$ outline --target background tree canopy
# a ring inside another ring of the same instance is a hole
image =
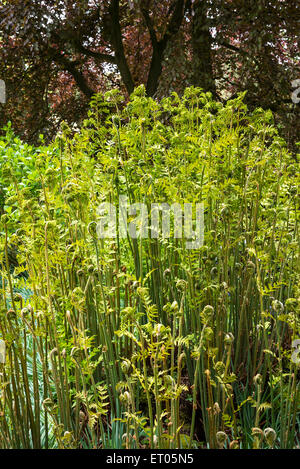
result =
[[[247,90],[246,102],[251,109],[258,106],[272,110],[290,146],[294,144],[297,131],[296,106],[291,99],[291,82],[299,77],[299,3],[295,0],[231,0],[227,1],[215,0],[102,0],[46,0],[13,0],[0,2],[0,76],[7,83],[8,101],[5,107],[1,106],[0,125],[12,120],[14,129],[27,141],[35,142],[41,132],[52,138],[63,120],[71,124],[80,123],[86,112],[89,100],[95,92],[104,91],[117,86],[130,95],[136,85],[145,84],[148,95],[160,98],[174,90],[180,93],[188,86],[195,85],[211,92],[217,100],[225,101],[241,91]]]

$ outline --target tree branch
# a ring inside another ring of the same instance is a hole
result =
[[[60,53],[54,49],[50,49],[50,53],[53,60],[59,64],[67,71],[72,75],[76,83],[82,92],[90,99],[96,92],[90,88],[83,74],[76,68],[76,64]]]
[[[150,35],[151,42],[153,47],[157,47],[157,38],[156,34],[151,17],[150,18],[149,11],[144,6],[140,5],[141,12],[145,21],[147,27]]]
[[[83,46],[79,41],[73,39],[72,43],[73,43],[74,47],[78,52],[83,54],[89,57],[91,57],[95,59],[99,62],[104,62],[114,64],[116,64],[116,60],[115,56],[107,54],[101,53],[95,51],[91,51],[91,50]]]
[[[251,57],[250,53],[243,49],[239,47],[233,45],[223,40],[218,40],[216,37],[215,41],[218,45],[223,46],[228,49],[238,53],[242,55],[246,58],[251,59],[255,64],[259,65],[259,61],[253,54]]]
[[[226,47],[228,49],[241,54],[246,55],[247,55],[247,52],[242,49],[231,44],[223,40],[220,40],[216,39],[216,41],[218,45]]]
[[[134,84],[132,76],[126,59],[124,49],[121,28],[120,23],[119,0],[111,0],[109,8],[111,19],[112,30],[111,33],[111,39],[112,45],[114,49],[115,55],[115,62],[119,69],[121,76],[129,94],[133,92],[134,88]]]
[[[64,45],[68,44],[73,47],[75,51],[83,54],[89,57],[93,57],[99,62],[105,62],[115,64],[117,59],[112,55],[106,54],[93,51],[83,46],[79,38],[76,36],[74,31],[62,31],[58,32],[54,32],[53,37],[58,43]]]
[[[166,46],[168,41],[171,37],[177,33],[182,23],[183,18],[185,9],[185,1],[183,0],[177,0],[174,5],[174,10],[166,31],[163,37],[162,41]]]
[[[146,89],[148,96],[153,96],[157,90],[158,82],[162,72],[162,66],[165,50],[171,37],[172,37],[178,32],[183,20],[185,8],[185,0],[177,0],[170,6],[170,11],[173,10],[173,12],[165,33],[162,38],[158,41],[152,20],[149,14],[149,10],[140,4],[140,8],[147,27],[149,32],[153,51],[147,83]]]

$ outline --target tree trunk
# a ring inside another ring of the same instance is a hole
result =
[[[111,26],[111,40],[112,44],[115,54],[115,59],[123,81],[129,94],[131,94],[134,90],[134,83],[125,55],[123,43],[122,34],[120,23],[119,0],[111,0],[110,8]]]
[[[192,22],[192,39],[193,61],[193,66],[192,85],[203,88],[204,92],[211,91],[214,97],[216,94],[216,88],[213,74],[211,49],[212,37],[209,28],[209,24],[207,16],[207,12],[208,8],[206,0],[196,0],[193,6],[194,14]]]
[[[173,12],[165,33],[162,39],[158,41],[156,34],[149,12],[147,8],[141,8],[141,11],[146,23],[150,36],[153,50],[149,73],[147,82],[146,91],[148,96],[154,96],[157,90],[163,67],[164,53],[169,41],[178,33],[184,17],[185,9],[185,0],[177,0],[173,2]]]

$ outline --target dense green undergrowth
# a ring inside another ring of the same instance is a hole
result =
[[[53,145],[36,149],[21,143],[8,128],[6,137],[0,141],[1,222],[2,282],[1,296],[0,337],[6,343],[6,365],[0,365],[0,448],[10,448],[294,448],[299,446],[299,357],[293,350],[293,341],[299,337],[299,167],[274,127],[271,113],[260,110],[250,114],[240,97],[224,106],[199,90],[190,87],[181,99],[175,94],[159,103],[144,96],[144,88],[138,88],[123,109],[121,96],[115,91],[93,99],[89,116],[80,132],[74,134],[65,126]],[[204,203],[204,246],[187,250],[185,239],[171,237],[98,239],[96,227],[98,204],[108,202],[118,207],[120,195],[126,195],[131,203],[143,201],[151,212],[151,203]],[[19,266],[12,270],[9,254],[12,246],[16,249]],[[24,288],[31,292],[29,298],[19,293]]]

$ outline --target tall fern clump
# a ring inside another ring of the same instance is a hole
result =
[[[139,87],[125,107],[121,95],[115,91],[93,97],[89,116],[80,132],[74,134],[65,125],[53,145],[24,153],[24,147],[11,135],[1,142],[1,182],[3,198],[1,224],[1,272],[0,339],[6,344],[5,363],[0,364],[0,448],[293,448],[299,445],[299,359],[296,339],[300,338],[299,295],[299,168],[276,131],[271,113],[259,109],[252,113],[248,112],[242,96],[223,105],[195,88],[188,88],[181,99],[175,93],[159,102],[145,96],[144,87]],[[187,249],[186,240],[174,237],[174,222],[168,239],[161,235],[138,237],[129,236],[102,239],[98,237],[99,205],[107,201],[118,209],[121,195],[131,204],[145,202],[150,215],[153,203],[204,203],[204,244],[196,249]],[[10,253],[13,245],[17,254],[18,266],[13,270]],[[19,162],[33,169],[19,172]],[[12,145],[22,147],[17,156]]]

